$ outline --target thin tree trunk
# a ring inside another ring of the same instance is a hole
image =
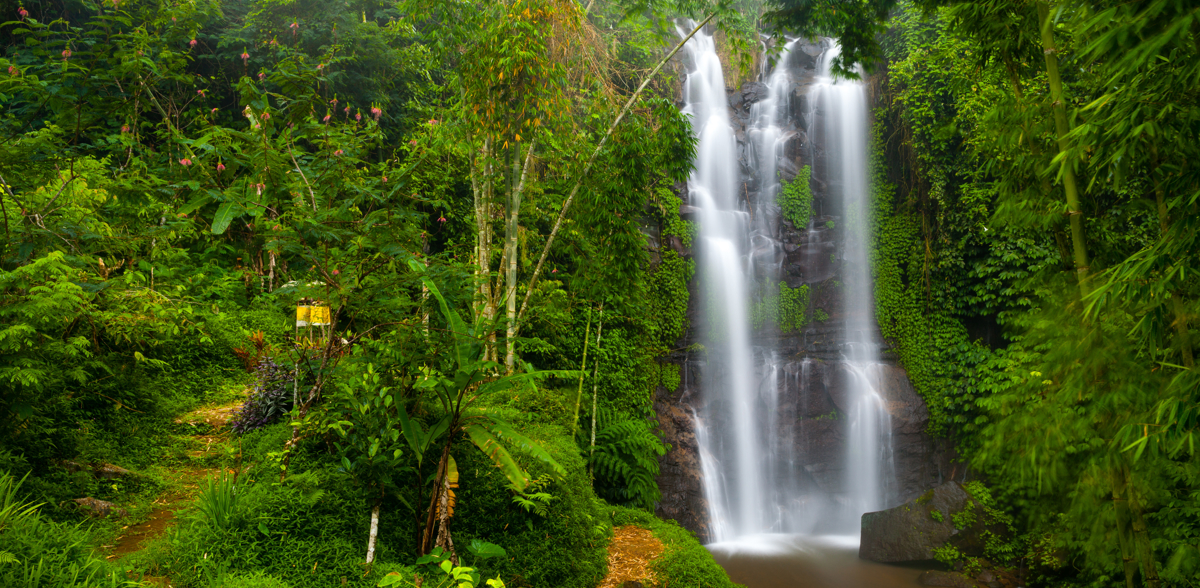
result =
[[[453,565],[458,566],[459,562],[454,547],[449,524],[450,515],[449,508],[449,476],[444,476],[442,485],[438,489],[440,497],[438,501],[438,520],[439,528],[435,544],[443,549],[450,554],[450,560]]]
[[[527,311],[537,280],[540,275],[547,257],[569,209],[599,154],[611,136],[617,125],[621,122],[641,93],[667,62],[700,30],[715,16],[715,12],[704,19],[665,56],[648,75],[626,103],[590,156],[565,202],[554,224],[540,255],[539,260],[530,279],[526,293],[516,318],[516,325],[513,332],[514,336],[519,332],[521,322]]]
[[[1136,552],[1140,563],[1144,581],[1148,588],[1159,588],[1160,580],[1153,554],[1153,548],[1141,506],[1137,498],[1132,475],[1126,467],[1125,475],[1129,482],[1127,490],[1130,511],[1132,515],[1132,530]]]
[[[509,200],[506,227],[506,251],[507,263],[505,296],[506,300],[506,316],[507,320],[505,365],[507,374],[513,374],[515,363],[516,311],[516,298],[518,271],[519,213],[526,182],[530,171],[537,140],[532,140],[529,146],[520,175],[520,179]],[[514,169],[519,159],[514,158]],[[519,155],[519,143],[517,150]]]
[[[1037,6],[1042,45],[1046,63],[1046,69],[1051,90],[1052,106],[1055,122],[1059,154],[1064,158],[1062,162],[1063,181],[1071,231],[1074,262],[1080,290],[1084,295],[1088,290],[1089,265],[1084,234],[1082,213],[1073,162],[1067,156],[1070,145],[1068,137],[1069,129],[1063,95],[1063,89],[1058,67],[1058,53],[1053,36],[1053,25],[1050,19],[1049,6],[1045,1],[1038,1]]]
[[[1120,467],[1114,467],[1111,473],[1112,481],[1112,492],[1116,522],[1117,537],[1121,555],[1126,588],[1136,588],[1136,582],[1137,562],[1134,554],[1130,512],[1128,500],[1128,489],[1124,475]]]
[[[599,320],[597,340],[597,353],[593,375],[593,402],[591,418],[591,429],[589,449],[589,461],[594,454],[598,404],[598,371],[600,358],[598,353],[601,345],[602,330],[603,324],[603,308],[601,307]],[[589,475],[592,475],[592,465],[589,463]]]
[[[434,538],[433,528],[438,510],[438,502],[441,496],[440,488],[444,482],[447,473],[449,456],[453,435],[448,438],[439,462],[434,486],[435,490],[431,496],[427,518],[421,541],[420,555],[428,554],[431,549]]]
[[[1188,316],[1183,301],[1183,295],[1180,289],[1172,290],[1172,310],[1174,317],[1174,324],[1180,347],[1183,365],[1189,369],[1195,366],[1188,325]],[[1150,141],[1149,145],[1152,161],[1152,165],[1156,202],[1160,224],[1160,238],[1166,239],[1170,224],[1169,212],[1165,202],[1165,195],[1159,175],[1158,149],[1154,143]]]
[[[377,540],[380,510],[381,506],[377,502],[372,509],[371,514],[369,537],[366,559],[367,564],[373,563],[375,556],[376,544]]]
[[[491,141],[486,139],[479,155],[483,178],[479,176],[478,165],[472,167],[472,181],[474,197],[474,208],[477,231],[476,256],[477,265],[476,278],[479,290],[475,313],[475,325],[489,325],[494,317],[491,290],[490,260],[491,254],[491,204],[493,185],[491,162]],[[489,349],[485,344],[483,360],[489,359]]]
[[[580,374],[578,386],[573,421],[572,430],[573,438],[577,431],[578,415],[581,403],[582,389],[585,377],[586,363],[588,347],[590,339],[591,307],[589,307],[587,326],[585,330],[585,337],[582,357],[580,365]]]

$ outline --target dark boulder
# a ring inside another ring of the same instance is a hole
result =
[[[109,480],[122,478],[131,475],[130,471],[115,465],[106,463],[94,466],[93,472],[96,477],[102,479]]]
[[[769,90],[765,83],[757,82],[747,82],[741,86],[741,92],[743,101],[747,104],[753,104],[769,97]]]
[[[79,507],[89,515],[95,517],[105,517],[111,515],[119,516],[123,517],[127,515],[127,511],[116,507],[113,503],[89,497],[86,497],[73,500]]]
[[[884,563],[919,562],[934,560],[934,551],[948,544],[955,546],[962,554],[969,556],[981,556],[986,542],[985,534],[988,530],[984,524],[985,514],[984,507],[967,493],[963,486],[957,482],[949,482],[928,491],[915,499],[891,509],[862,514],[859,558]],[[956,521],[964,525],[962,529],[956,527]]]

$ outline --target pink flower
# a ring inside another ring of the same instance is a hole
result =
[[[336,269],[335,268],[332,272],[333,275],[336,276],[340,274],[340,271]]]
[[[430,125],[437,125],[439,121],[436,119],[431,119],[429,122]]]
[[[243,59],[245,65],[247,63],[250,56],[249,56],[248,52],[244,50],[240,57]]]
[[[262,119],[265,120],[269,120],[270,118],[270,114],[266,112],[263,112],[262,115]]]
[[[557,269],[553,269],[551,273],[557,273]]]
[[[362,116],[360,111],[359,113],[356,113],[355,118],[356,121],[360,121],[362,120]]]
[[[376,121],[378,121],[382,114],[382,110],[377,107],[371,107],[371,113]]]
[[[189,158],[184,158],[179,160],[179,163],[184,166],[189,166],[193,163],[192,162]]]
[[[344,153],[344,151],[340,149],[338,149],[332,154],[335,156],[342,156]]]
[[[324,123],[328,123],[330,121],[331,117],[331,115],[327,114],[322,120]]]
[[[265,72],[261,72],[258,74],[258,78],[260,81],[265,79],[266,75]]]
[[[212,108],[210,112],[210,114],[215,114],[218,110],[218,108]]]
[[[346,114],[348,116],[351,109],[348,105],[344,109],[344,114]]]
[[[62,53],[62,58],[67,59],[71,57],[72,53],[70,49],[65,49]]]
[[[338,101],[335,97],[334,99],[330,100],[329,104],[335,105],[339,102]]]
[[[292,34],[295,35],[298,30],[299,27],[298,22],[294,21],[289,27],[292,31]]]
[[[28,17],[29,13],[23,6],[19,8],[18,13],[20,17],[22,20]]]
[[[197,40],[195,39],[191,39],[189,42],[189,46],[192,48],[194,48],[197,44]]]
[[[222,164],[224,163],[219,163],[216,167],[217,172],[221,172],[225,171],[226,167]]]
[[[130,131],[130,127],[127,125],[123,125],[121,128],[121,132],[123,133],[127,133]]]
[[[318,71],[323,70],[323,69],[325,66],[326,65],[322,63],[317,66]]]
[[[419,143],[414,139],[413,139],[409,141],[409,143],[411,146],[415,146]]]
[[[440,223],[444,223],[448,221],[447,220],[444,216],[439,216],[438,222]]]
[[[18,69],[14,66],[10,65],[8,69],[8,73],[13,76],[17,76],[20,73]]]
[[[383,176],[382,178],[382,182],[385,183],[387,183],[388,179],[387,176]]]
[[[117,9],[119,6],[119,0],[112,0],[113,5],[114,9]]]
[[[278,45],[277,40],[273,38],[268,44],[269,46],[273,47],[277,47]]]
[[[205,91],[203,89],[199,89],[198,88],[197,93],[199,96],[203,96],[205,95]]]

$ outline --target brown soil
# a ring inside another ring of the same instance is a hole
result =
[[[218,471],[219,467],[183,466],[168,471],[166,476],[175,490],[161,496],[152,503],[155,507],[145,521],[125,528],[112,544],[103,546],[109,552],[107,559],[114,560],[143,549],[146,543],[160,536],[175,523],[176,513],[186,507],[199,492],[200,484]],[[201,460],[208,456],[215,445],[219,446],[226,436],[226,428],[235,411],[243,402],[239,400],[225,405],[204,407],[181,417],[177,422],[191,424],[206,423],[212,431],[207,434],[194,435],[189,438],[196,449],[187,451],[187,455],[194,460]]]
[[[608,573],[597,588],[616,588],[628,581],[635,581],[650,585],[654,583],[654,574],[649,564],[664,551],[664,545],[650,531],[630,525],[614,529],[614,535],[608,547]]]

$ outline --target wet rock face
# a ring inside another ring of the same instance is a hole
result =
[[[826,181],[831,163],[826,153],[822,113],[813,108],[816,60],[824,48],[818,43],[802,43],[795,46],[788,60],[790,83],[784,97],[781,156],[776,173],[784,180],[791,180],[805,165],[812,169],[813,212],[809,226],[796,226],[781,216],[778,203],[767,205],[768,217],[775,217],[774,243],[755,244],[755,249],[778,265],[772,281],[809,289],[809,313],[819,310],[829,317],[824,322],[813,318],[802,330],[786,333],[768,330],[754,332],[757,362],[767,350],[774,354],[779,406],[775,430],[768,432],[777,450],[793,454],[796,465],[790,482],[806,492],[805,504],[838,504],[846,497],[844,459],[846,453],[847,369],[843,362],[845,310],[842,281],[846,236],[837,184]],[[693,414],[714,414],[710,427],[721,427],[722,407],[706,405],[703,382],[705,353],[685,350],[693,344],[704,344],[707,319],[702,280],[696,279],[690,284],[689,327],[667,359],[681,367],[682,385],[676,390],[658,390],[655,408],[664,439],[673,449],[660,459],[658,483],[663,496],[656,514],[676,520],[706,541],[710,529]],[[925,434],[930,414],[900,366],[887,360],[891,355],[885,342],[880,355],[886,359],[871,376],[891,418],[893,461],[896,480],[888,504],[900,504],[961,473],[951,465],[952,449]],[[769,88],[763,82],[752,82],[728,90],[731,123],[738,142],[740,189],[749,210],[755,210],[762,198],[775,198],[766,188],[773,180],[757,177],[759,149],[750,131],[752,107],[769,96]],[[688,199],[687,185],[675,187],[682,200],[681,217],[695,221],[698,211]],[[676,237],[662,241],[685,257],[692,257],[696,247],[685,249]]]
[[[983,557],[988,537],[1005,537],[1008,533],[1000,524],[988,524],[985,508],[957,482],[947,482],[899,506],[887,510],[862,514],[859,558],[884,563],[903,563],[934,561],[935,550],[950,545],[967,557]]]

